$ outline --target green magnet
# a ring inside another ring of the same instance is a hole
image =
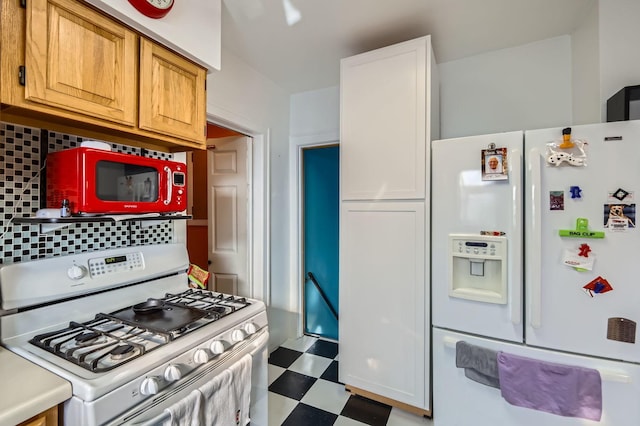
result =
[[[606,234],[602,231],[590,231],[588,228],[588,219],[584,218],[577,218],[576,223],[576,230],[559,230],[559,235],[562,237],[589,238],[604,238]]]

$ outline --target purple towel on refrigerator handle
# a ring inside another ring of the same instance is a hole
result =
[[[600,375],[597,370],[546,362],[502,352],[498,352],[497,358],[502,397],[513,405],[529,408],[568,417],[576,417],[599,421],[602,413],[602,388]]]

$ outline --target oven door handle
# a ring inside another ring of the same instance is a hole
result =
[[[251,343],[253,347],[249,353],[253,357],[258,353],[263,350],[263,347],[267,344],[269,336],[269,332],[265,332],[256,337]],[[133,423],[137,426],[155,426],[163,424],[170,420],[170,415],[167,411],[163,411],[163,412],[157,415],[150,419],[140,423]]]

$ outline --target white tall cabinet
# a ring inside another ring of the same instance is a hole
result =
[[[435,59],[432,51],[430,36],[426,36],[341,60],[341,125],[340,146],[341,202],[340,225],[340,312],[339,339],[340,351],[339,378],[352,392],[424,414],[430,413],[429,259],[429,142],[439,136],[439,96]]]

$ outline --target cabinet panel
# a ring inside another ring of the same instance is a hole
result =
[[[58,426],[58,408],[59,407],[55,406],[29,419],[24,422],[19,424],[18,426]]]
[[[135,125],[137,84],[136,80],[137,40],[136,34],[75,1],[65,0],[30,0],[27,4],[26,49],[25,53],[26,75],[25,99],[129,125]]]
[[[140,66],[140,128],[195,140],[201,140],[204,145],[206,134],[206,99],[205,92],[206,70],[145,39],[141,39]]]
[[[431,86],[427,81],[431,76],[432,61],[429,36],[343,59],[341,63],[341,156],[342,200],[425,199],[425,174],[427,159],[427,142],[431,124],[428,118]]]
[[[385,202],[373,203],[343,202],[341,210],[340,243],[340,349],[339,380],[345,384],[422,409],[427,409],[429,402],[428,394],[429,380],[428,294],[425,283],[427,272],[425,204],[421,202]]]

